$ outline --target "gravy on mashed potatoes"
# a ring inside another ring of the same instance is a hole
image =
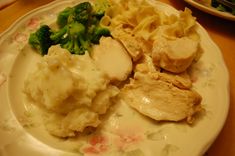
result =
[[[25,82],[24,91],[29,98],[46,112],[47,112],[47,117],[45,123],[47,130],[53,135],[60,137],[68,137],[75,136],[77,132],[82,132],[87,127],[97,127],[100,123],[99,116],[105,113],[111,104],[114,97],[119,93],[119,89],[113,85],[109,84],[109,80],[105,74],[97,68],[93,61],[88,54],[80,56],[71,54],[66,50],[57,45],[58,46],[52,46],[49,50],[48,55],[44,56],[37,66],[36,70],[29,75]]]

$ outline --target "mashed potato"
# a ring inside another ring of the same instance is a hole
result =
[[[71,54],[66,50],[59,47],[61,46],[54,46],[49,49],[48,55],[44,56],[37,66],[36,70],[29,75],[25,82],[24,91],[27,96],[34,101],[34,103],[43,109],[47,114],[45,118],[45,123],[46,127],[50,133],[56,136],[63,137],[74,136],[78,132],[82,132],[87,127],[96,127],[100,124],[99,115],[104,114],[112,103],[112,99],[120,92],[118,88],[109,84],[109,79],[102,71],[98,69],[93,61],[88,54],[80,56]]]

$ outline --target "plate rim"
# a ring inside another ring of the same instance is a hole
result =
[[[52,1],[48,3],[35,8],[23,14],[13,22],[9,25],[9,27],[4,30],[4,31],[0,33],[0,43],[1,43],[3,39],[4,41],[4,37],[6,37],[10,32],[11,31],[15,28],[17,28],[17,25],[20,25],[17,23],[19,23],[29,16],[32,16],[33,14],[39,12],[37,11],[42,11],[44,9],[48,9],[46,8],[52,5],[56,5],[55,4],[61,1],[62,2],[64,1],[62,0],[55,0],[53,1]]]
[[[225,19],[233,21],[235,21],[235,16],[231,14],[226,12],[222,12],[215,9],[214,8],[203,5],[193,0],[184,0],[185,2],[198,9],[211,15],[212,15]]]

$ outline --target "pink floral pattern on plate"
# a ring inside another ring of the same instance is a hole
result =
[[[109,153],[107,152],[112,152],[113,150],[121,153],[125,153],[125,152],[130,150],[131,149],[135,149],[139,148],[138,145],[140,143],[144,141],[144,136],[142,132],[143,131],[136,132],[133,130],[129,130],[132,128],[129,128],[125,129],[117,129],[109,135],[107,133],[102,134],[98,134],[93,136],[88,140],[88,144],[82,147],[80,152],[85,154],[86,155],[101,155]]]
[[[29,19],[17,33],[13,34],[12,38],[12,42],[15,43],[19,51],[20,50],[26,45],[26,44],[28,40],[30,33],[31,33],[37,30],[41,24],[42,23],[43,23],[44,18],[33,17]]]
[[[40,24],[40,19],[36,17],[35,18],[31,18],[26,25],[26,27],[30,30],[34,30],[38,28]]]
[[[28,35],[24,33],[19,32],[15,34],[14,39],[17,43],[25,43],[27,41],[28,37]]]
[[[89,155],[98,155],[107,151],[108,149],[109,144],[108,143],[108,139],[104,136],[100,135],[96,135],[96,136],[91,137],[89,141],[88,142],[88,146],[86,146],[86,147],[82,149],[82,152]]]
[[[143,139],[141,135],[133,133],[134,134],[128,133],[130,134],[126,133],[124,134],[119,134],[119,136],[116,141],[116,145],[117,145],[119,151],[125,151],[129,148],[134,145],[136,145],[142,141]]]

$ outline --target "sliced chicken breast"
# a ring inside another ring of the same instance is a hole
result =
[[[171,83],[175,86],[181,89],[190,89],[192,87],[192,83],[189,75],[186,71],[179,74],[174,74],[169,72],[163,71],[164,72],[160,72],[153,74],[158,76],[158,79],[162,80],[166,82]]]
[[[160,38],[154,41],[153,45],[152,54],[152,58],[155,65],[173,73],[180,73],[185,71],[192,63],[195,58],[196,58],[199,47],[199,45],[198,41],[193,40],[187,37],[178,38],[174,40],[168,40],[163,37],[160,37]]]
[[[136,63],[134,70],[134,72],[139,72],[146,73],[160,71],[160,69],[156,67],[153,63],[152,59],[149,55],[145,54],[144,54],[142,58]]]
[[[202,109],[200,104],[201,100],[201,96],[196,92],[191,90],[181,89],[175,86],[171,83],[161,80],[158,76],[150,74],[136,73],[134,78],[129,85],[126,86],[122,91],[122,96],[125,102],[142,114],[147,116],[158,121],[164,120],[165,121],[179,121],[185,119],[190,123],[193,121],[193,115]]]
[[[131,58],[121,43],[115,40],[110,37],[101,38],[100,43],[99,45],[95,45],[94,47],[91,55],[94,60],[96,65],[103,71],[107,74],[111,81],[121,81],[125,80],[132,71],[132,62]]]
[[[113,33],[111,33],[114,38],[121,42],[131,57],[134,62],[138,60],[142,57],[143,53],[144,44],[135,37],[133,36],[129,33],[125,32],[121,29],[120,28],[116,28],[116,29],[111,32]]]

